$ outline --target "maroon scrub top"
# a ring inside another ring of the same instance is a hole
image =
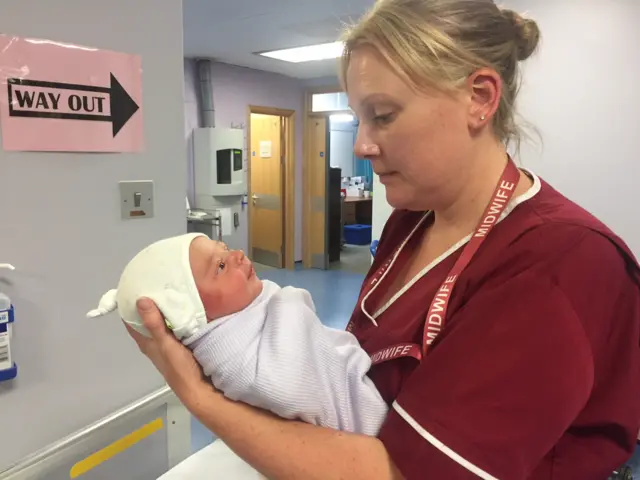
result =
[[[421,363],[409,356],[373,366],[369,375],[392,408],[378,436],[407,480],[453,480],[462,479],[603,480],[632,455],[640,425],[640,269],[628,247],[602,223],[537,178],[531,191],[512,202],[516,205],[494,228],[459,279],[450,300],[447,323]],[[384,228],[374,262],[352,317],[354,334],[369,354],[393,345],[408,342],[420,344],[429,305],[468,238],[435,261],[384,306],[380,304],[385,291],[409,259],[431,217],[423,212],[394,211]],[[374,272],[406,241],[382,280],[371,285]]]

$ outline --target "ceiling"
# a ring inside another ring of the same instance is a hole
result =
[[[312,79],[336,75],[337,60],[328,60],[295,64],[256,55],[257,52],[337,41],[342,26],[355,20],[374,4],[373,0],[183,0],[184,18],[184,53],[186,57],[208,57],[219,61],[282,74],[297,78]]]

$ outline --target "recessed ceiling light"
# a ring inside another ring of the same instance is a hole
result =
[[[334,42],[279,50],[258,53],[261,55],[276,59],[293,63],[297,63],[322,60],[339,58],[342,55],[344,47],[344,42]]]

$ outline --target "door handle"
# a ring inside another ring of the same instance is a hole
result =
[[[257,200],[258,200],[258,196],[255,194],[252,195],[253,204],[255,205]]]

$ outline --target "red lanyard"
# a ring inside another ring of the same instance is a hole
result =
[[[411,343],[393,345],[373,353],[371,357],[373,365],[402,357],[410,356],[420,361],[427,353],[430,346],[445,326],[447,309],[452,292],[460,275],[468,265],[510,201],[518,184],[520,172],[510,157],[508,163],[503,172],[489,204],[486,208],[480,222],[472,236],[434,296],[426,317],[421,346]],[[380,267],[373,277],[363,297],[379,282],[401,247],[401,245],[385,264]],[[346,329],[350,332],[354,326],[350,323]]]

